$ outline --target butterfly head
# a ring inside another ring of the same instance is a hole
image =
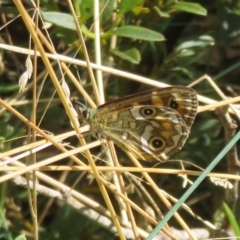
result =
[[[87,106],[82,103],[77,101],[73,99],[72,101],[71,101],[74,107],[78,114],[79,120],[86,122],[87,122],[90,116],[89,110]]]

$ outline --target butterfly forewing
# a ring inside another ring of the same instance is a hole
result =
[[[151,104],[157,106],[163,106],[172,108],[180,114],[188,127],[191,127],[196,115],[198,104],[196,92],[192,89],[187,87],[181,86],[177,86],[173,87],[168,87],[160,89],[149,91],[126,97],[109,102],[100,106],[99,109],[104,109],[104,111],[113,111],[131,106],[146,105]]]

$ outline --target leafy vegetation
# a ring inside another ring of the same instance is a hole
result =
[[[58,86],[52,77],[55,73],[60,83],[65,79],[65,96],[69,95],[92,107],[99,100],[95,92],[88,68],[75,60],[80,59],[85,61],[86,57],[68,1],[40,0],[40,16],[36,15],[37,8],[29,2],[20,8],[21,1],[5,1],[0,10],[5,18],[1,19],[2,32],[1,37],[0,90],[1,98],[6,104],[0,103],[0,144],[2,161],[9,161],[6,166],[0,161],[0,168],[8,166],[3,172],[1,181],[1,221],[0,239],[37,239],[36,234],[41,239],[105,239],[122,238],[118,231],[111,228],[113,224],[110,212],[105,211],[108,207],[105,194],[99,185],[98,176],[90,174],[90,171],[76,169],[72,171],[71,167],[80,164],[70,156],[61,155],[63,146],[69,151],[79,146],[79,142],[72,130],[66,106],[70,104],[59,93]],[[86,0],[80,1],[74,0],[73,7],[86,45],[87,53],[91,62],[96,62],[96,56],[100,56],[102,65],[110,68],[102,70],[102,78],[97,75],[100,91],[104,92],[106,102],[166,84],[173,85],[189,85],[207,73],[227,97],[239,97],[239,59],[240,51],[239,38],[240,21],[239,0],[189,1],[126,0],[118,1],[99,0],[98,17],[94,19],[95,1]],[[185,179],[171,173],[170,169],[179,170],[183,168],[192,171],[205,169],[230,139],[221,115],[209,110],[199,113],[192,128],[190,137],[183,149],[168,161],[156,166],[156,162],[139,162],[145,167],[156,168],[156,173],[150,175],[159,188],[175,198],[180,198],[185,191],[182,186]],[[217,186],[216,180],[211,181],[207,177],[192,195],[187,204],[193,212],[181,209],[179,213],[190,229],[201,228],[212,234],[217,231],[209,231],[203,219],[212,222],[224,232],[230,224],[236,236],[239,232],[239,213],[236,209],[238,201],[232,190]],[[146,179],[139,184],[135,177],[121,171],[127,190],[135,185],[135,191],[127,194],[130,200],[158,221],[162,220],[157,208],[165,215],[169,208],[159,199],[158,193]],[[48,188],[36,189],[38,202],[33,194],[23,188],[32,188],[24,182],[28,177],[32,183],[34,176],[21,175],[22,184],[16,183],[16,176],[12,175],[16,170],[9,167],[42,164],[47,168],[36,169],[46,175],[37,175],[38,180],[37,184]],[[201,106],[222,100],[208,81],[202,81],[193,87],[199,95],[203,95],[206,99],[199,98]],[[41,58],[34,58],[37,53],[30,53],[33,64],[33,76],[27,80],[32,67],[25,63],[30,48],[39,50],[42,43],[44,53],[51,53],[52,73],[42,54]],[[137,226],[144,231],[140,234],[143,240],[155,225],[131,206],[135,217]],[[117,214],[124,219],[124,208],[115,193],[108,189],[109,198]],[[96,147],[90,151],[96,157],[96,166],[104,166],[107,158],[104,148]],[[229,166],[229,154],[213,171],[223,177],[220,173],[237,174]],[[117,147],[117,154],[120,164],[124,166],[134,166],[129,157]],[[60,147],[46,145],[44,132],[50,136],[61,137],[63,133],[69,134],[68,138],[54,139]],[[30,31],[28,14],[34,19],[38,16],[38,36]],[[38,229],[34,222],[30,206],[32,202],[38,211]],[[96,24],[99,19],[99,49],[95,40],[94,24]],[[171,219],[168,224],[184,231],[181,222]],[[87,157],[74,153],[77,159],[88,165]],[[19,93],[18,81],[22,77],[26,84]],[[112,180],[108,171],[100,171],[110,183]],[[187,180],[195,181],[194,173],[187,171]],[[61,63],[54,61],[55,52],[62,56]],[[87,143],[95,142],[94,138],[85,134]],[[35,133],[32,125],[39,127],[44,133]],[[82,86],[89,95],[83,97]],[[75,83],[68,70],[77,78]],[[78,205],[71,197],[76,199],[83,205]],[[168,171],[168,174],[160,173],[161,169]],[[132,173],[136,176],[141,177],[141,173]],[[222,200],[227,203],[222,208]],[[67,63],[67,69],[61,64]],[[104,224],[107,218],[110,223]],[[60,157],[56,161],[52,157]],[[74,190],[66,190],[68,186]],[[29,194],[34,198],[29,200]],[[229,196],[235,196],[232,201]],[[123,228],[127,229],[126,225],[122,224]],[[130,237],[124,230],[124,235]],[[233,185],[238,183],[232,180]],[[215,223],[216,212],[218,217]],[[95,72],[96,66],[92,66]],[[29,125],[30,119],[33,124]],[[142,77],[156,81],[147,80]]]

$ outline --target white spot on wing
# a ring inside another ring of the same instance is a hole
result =
[[[151,126],[147,126],[146,125],[145,130],[140,139],[141,139],[141,148],[146,152],[152,154],[152,152],[150,148],[148,146],[148,139],[149,141],[151,134],[152,129],[153,131],[153,127]]]
[[[170,113],[169,118],[171,121],[171,122],[175,122],[173,123],[179,124],[180,120],[179,122],[179,116],[178,118],[177,114],[171,114]]]
[[[130,110],[132,114],[132,115],[135,119],[139,119],[140,120],[145,118],[139,113],[139,108],[135,108],[137,107],[133,108]]]
[[[123,132],[122,137],[123,140],[126,140],[128,136],[128,133],[127,132]]]
[[[175,144],[176,147],[177,145],[178,144],[181,137],[181,135],[174,135],[176,136],[172,136],[172,138]]]
[[[167,160],[168,158],[165,153],[161,153],[160,156],[160,158],[164,159],[162,160]]]
[[[151,121],[151,124],[155,127],[159,128],[159,123],[155,121]]]

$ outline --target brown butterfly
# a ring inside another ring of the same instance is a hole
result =
[[[73,103],[78,112],[80,120],[87,122],[91,126],[91,131],[96,137],[111,140],[121,148],[134,154],[136,158],[149,161],[156,160],[166,160],[173,154],[181,149],[189,135],[191,127],[196,116],[198,104],[196,92],[190,88],[182,86],[174,86],[145,92],[115,100],[102,105],[95,109],[89,109],[82,104],[74,101]]]

